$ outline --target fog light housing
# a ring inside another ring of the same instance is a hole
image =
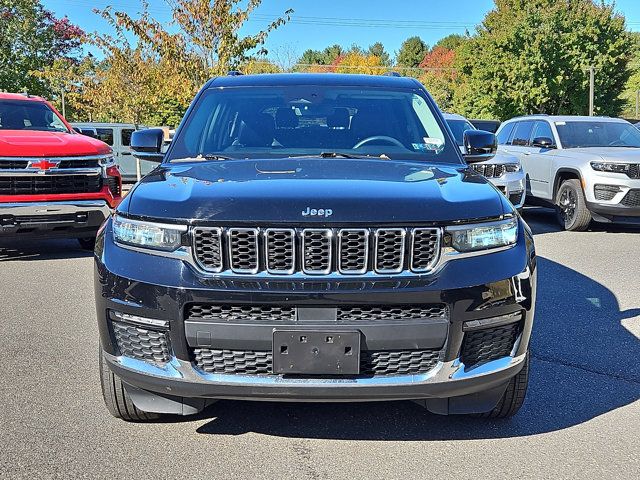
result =
[[[465,321],[462,327],[465,332],[500,326],[520,321],[523,316],[521,311],[514,313],[493,317],[475,320]]]
[[[109,310],[109,316],[111,320],[126,323],[143,326],[150,327],[157,329],[169,329],[169,322],[166,320],[156,319],[134,315],[129,314],[113,310]]]
[[[620,187],[616,185],[612,185],[596,184],[594,187],[594,194],[596,199],[606,201],[612,200],[616,194],[622,191]]]

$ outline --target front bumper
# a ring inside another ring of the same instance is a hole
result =
[[[590,171],[584,177],[584,189],[587,207],[592,213],[595,220],[601,222],[608,223],[612,222],[617,223],[640,224],[640,179],[632,179],[625,175],[616,173]],[[596,189],[602,188],[613,189],[610,198],[604,199],[596,197]]]
[[[489,181],[500,190],[500,191],[517,209],[522,208],[525,202],[525,175],[522,170],[518,172],[509,173],[497,178],[489,178]]]
[[[486,405],[477,407],[481,392],[491,391],[491,401],[497,402],[510,378],[521,370],[527,351],[534,313],[536,268],[534,247],[530,232],[522,221],[517,246],[495,253],[451,261],[436,273],[405,278],[398,277],[307,279],[257,279],[250,276],[234,279],[202,275],[187,262],[177,259],[151,255],[123,248],[113,243],[109,222],[96,243],[95,276],[97,314],[103,353],[109,367],[134,390],[177,398],[274,400],[291,401],[355,401],[421,399],[431,402],[429,408],[440,413],[464,413],[468,411],[486,411]],[[299,329],[360,331],[364,350],[439,349],[439,360],[428,372],[396,375],[309,377],[228,373],[209,373],[199,368],[194,359],[194,349],[202,344],[198,334],[203,332],[207,348],[254,351],[270,349],[269,338],[274,328],[283,328],[282,323],[245,324],[201,323],[199,328],[186,318],[187,306],[194,304],[261,305],[307,307],[334,307],[344,305],[388,305],[447,304],[448,319],[395,324],[381,323],[338,324],[326,321],[288,324],[284,327]],[[168,342],[171,351],[167,362],[155,363],[122,355],[115,338],[108,311],[117,311],[133,316],[164,320],[168,326]],[[520,314],[518,335],[509,353],[477,366],[465,365],[461,355],[464,322]],[[465,399],[466,405],[451,406],[450,397]]]
[[[74,200],[72,201],[33,202],[0,203],[0,239],[6,238],[27,236],[75,238],[94,237],[99,228],[112,211],[106,200]]]

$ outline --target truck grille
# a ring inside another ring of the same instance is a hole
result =
[[[66,176],[56,175],[34,175],[32,176],[4,176],[0,177],[0,195],[26,195],[49,194],[80,193],[91,193],[100,191],[102,184],[102,178],[98,175],[87,176],[81,175],[70,175]]]
[[[197,367],[206,373],[223,374],[274,375],[272,368],[272,351],[232,350],[197,348],[192,350],[192,356]],[[360,368],[360,376],[382,376],[427,373],[437,365],[440,354],[440,350],[431,349],[427,350],[361,351]]]
[[[490,361],[510,355],[521,328],[521,323],[518,322],[498,327],[484,329],[465,333],[461,353],[461,360],[466,367],[476,366]]]
[[[23,160],[4,160],[0,161],[0,170],[11,169],[26,169],[28,166],[29,161]]]
[[[199,319],[230,322],[296,322],[296,307],[292,306],[264,305],[244,305],[190,304],[186,307],[185,319],[198,321]],[[424,305],[415,305],[341,306],[336,308],[336,321],[342,323],[374,322],[379,321],[395,321],[445,318],[449,315],[445,304],[426,304]]]
[[[226,270],[241,274],[254,274],[262,271],[277,275],[285,275],[300,272],[310,275],[325,275],[334,273],[356,275],[372,272],[383,274],[395,274],[405,271],[420,273],[429,272],[439,260],[441,231],[437,228],[347,228],[343,229],[323,228],[296,229],[288,228],[239,228],[197,227],[192,229],[194,257],[198,265],[207,272],[219,273]]]
[[[475,164],[471,166],[475,171],[488,178],[498,178],[505,174],[506,170],[505,165],[499,164]]]

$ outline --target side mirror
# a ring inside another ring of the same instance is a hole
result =
[[[468,163],[481,162],[493,158],[497,150],[497,137],[492,133],[479,130],[466,130],[463,135],[464,152],[463,156]]]
[[[537,137],[533,139],[532,146],[538,148],[547,149],[551,149],[556,148],[555,144],[554,144],[552,139],[547,137]]]
[[[77,133],[82,134],[82,130],[78,127],[72,127],[73,130]]]
[[[162,151],[162,147],[164,139],[164,130],[157,128],[155,129],[147,129],[134,131],[131,136],[130,146],[133,156],[140,160],[144,160],[156,162],[162,162],[164,155]]]

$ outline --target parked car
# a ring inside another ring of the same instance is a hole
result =
[[[625,120],[602,117],[558,116],[535,115],[515,118],[503,123],[498,133],[500,149],[519,157],[527,178],[527,200],[556,208],[559,222],[565,229],[579,231],[587,229],[591,221],[640,224],[640,132]]]
[[[485,161],[496,152],[495,135],[475,130],[466,131],[464,158],[435,103],[417,80],[402,77],[319,74],[220,76],[206,83],[194,100],[166,153],[162,154],[163,131],[154,129],[133,132],[131,144],[134,155],[163,163],[136,185],[101,231],[95,250],[95,287],[100,339],[100,368],[105,405],[114,416],[131,421],[157,418],[158,414],[193,414],[217,399],[332,402],[413,399],[438,414],[483,414],[489,417],[514,416],[524,401],[528,379],[529,343],[535,304],[536,266],[532,233],[510,203],[485,178],[468,169],[467,162]]]
[[[114,160],[111,148],[101,141],[78,134],[72,128],[52,105],[41,97],[0,92],[0,239],[23,237],[66,237],[77,238],[83,247],[92,249],[97,230],[121,199],[121,176]]]
[[[120,166],[120,170],[124,181],[129,182],[134,182],[138,180],[138,173],[142,176],[146,175],[157,165],[152,162],[146,161],[140,161],[140,172],[138,172],[138,168],[136,160],[131,154],[130,144],[131,134],[137,130],[147,128],[146,126],[140,125],[121,123],[76,122],[71,124],[73,127],[79,129],[82,133],[90,136],[94,136],[108,145],[112,148],[116,162]]]
[[[470,121],[475,128],[493,133],[497,132],[497,131],[501,124],[501,122],[497,120],[493,120],[471,119]]]
[[[517,157],[499,152],[490,160],[474,163],[470,166],[476,171],[490,180],[510,201],[517,209],[523,208],[525,201],[525,176]],[[464,132],[478,129],[465,118],[461,115],[445,113],[444,117],[453,135],[455,140],[462,152],[464,152]]]

